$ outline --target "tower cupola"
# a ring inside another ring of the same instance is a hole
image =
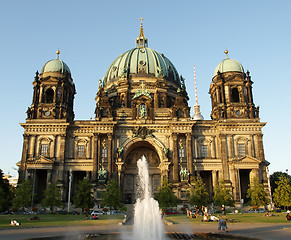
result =
[[[33,101],[31,107],[27,111],[27,119],[65,119],[71,122],[74,118],[73,105],[74,96],[76,92],[75,88],[69,67],[61,60],[59,58],[60,51],[58,49],[57,53],[57,59],[51,60],[44,64],[41,70],[41,73],[36,72],[35,79],[33,83],[34,87]]]
[[[243,68],[243,67],[238,61],[228,58],[228,50],[225,50],[226,58],[219,63],[216,68],[214,72],[214,76],[211,83],[209,92],[211,96],[212,106],[211,118],[214,120],[229,119],[255,119],[259,117],[259,109],[255,107],[253,102],[252,89],[252,83],[248,70],[246,75]]]

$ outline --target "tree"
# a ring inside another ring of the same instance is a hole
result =
[[[274,191],[273,195],[273,199],[276,205],[279,206],[284,206],[284,208],[291,206],[291,189],[290,180],[287,176],[282,174],[283,175],[279,176],[279,180],[277,181],[276,182],[277,187]]]
[[[17,208],[22,208],[31,206],[32,198],[32,185],[30,180],[28,179],[24,181],[15,189],[15,197],[13,200],[13,206]]]
[[[56,207],[60,207],[63,205],[61,193],[58,187],[56,182],[55,182],[51,184],[50,184],[44,192],[44,197],[41,203],[42,206],[46,207],[50,207],[50,210],[53,211],[53,208]]]
[[[10,206],[11,208],[13,196],[13,187],[10,185],[8,180],[3,178],[3,173],[1,169],[0,170],[0,212],[2,212],[9,209]]]
[[[173,207],[177,206],[178,201],[179,201],[177,197],[172,190],[172,184],[167,182],[169,181],[168,180],[164,180],[161,187],[157,188],[159,192],[155,194],[155,199],[157,199],[159,203],[159,207],[165,210],[169,207]]]
[[[120,190],[118,184],[115,179],[111,179],[107,182],[106,187],[106,191],[102,193],[102,206],[107,206],[114,209],[120,208],[123,205],[121,201],[121,195]]]
[[[284,176],[291,181],[291,176],[289,175],[285,172],[277,171],[270,175],[270,181],[271,189],[271,193],[273,194],[275,189],[278,187],[277,182],[279,181],[279,177],[283,175]]]
[[[223,206],[221,205],[230,206],[234,206],[234,199],[230,188],[226,186],[224,181],[222,180],[218,182],[220,183],[214,187],[214,198],[213,196],[214,204],[217,206]]]
[[[197,205],[199,208],[208,204],[209,200],[209,195],[207,191],[206,186],[201,177],[195,177],[191,184],[192,185],[190,189],[189,202],[191,206]]]
[[[268,195],[263,186],[264,185],[258,182],[260,181],[256,178],[254,178],[252,184],[249,185],[249,189],[247,191],[247,197],[251,199],[250,200],[248,204],[254,207],[264,206],[269,203],[270,199],[269,199]]]
[[[73,201],[74,201],[75,208],[76,207],[82,208],[82,213],[84,210],[84,208],[90,208],[94,206],[94,199],[92,195],[91,189],[91,185],[88,179],[86,178],[78,182],[76,194]]]

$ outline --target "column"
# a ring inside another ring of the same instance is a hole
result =
[[[97,180],[97,176],[98,164],[98,142],[99,136],[98,134],[94,134],[93,141],[93,173],[92,180],[95,181]]]
[[[58,153],[60,164],[59,163],[59,168],[58,168],[60,172],[59,175],[58,180],[63,183],[64,179],[64,172],[63,172],[65,168],[64,169],[65,155],[65,135],[63,134],[59,136],[59,141],[60,141],[58,145],[60,145],[59,148],[59,153]]]
[[[235,156],[234,151],[233,136],[234,135],[229,135],[228,139],[229,153],[229,157],[230,159],[234,158],[234,154]],[[236,155],[238,155],[237,148],[236,150]]]
[[[257,135],[258,149],[259,157],[261,161],[265,161],[265,159],[263,145],[262,139],[263,135],[264,134],[260,133],[258,134]]]
[[[101,136],[100,134],[97,140],[97,171],[99,170],[101,155]]]
[[[212,174],[213,188],[217,185],[218,185],[218,170],[212,170]]]
[[[158,108],[159,106],[159,95],[157,91],[154,95],[154,108]]]
[[[30,137],[29,155],[30,158],[34,157],[34,156],[35,152],[34,154],[35,144],[35,137],[36,136],[32,135]]]
[[[212,136],[211,147],[211,158],[214,159],[216,158],[215,145],[215,136]]]
[[[178,138],[176,133],[174,133],[172,134],[173,144],[173,166],[174,164],[173,169],[173,182],[178,182],[179,180],[179,164],[178,159],[177,142],[177,138]]]
[[[255,157],[254,151],[254,147],[253,134],[251,134],[250,137],[250,156]]]
[[[22,182],[24,180],[25,176],[25,163],[27,158],[28,148],[28,141],[29,135],[25,134],[23,134],[23,148],[22,153],[21,164],[19,170],[19,182]]]
[[[84,177],[90,181],[90,171],[86,171],[86,177]]]
[[[236,170],[234,166],[235,165],[231,165],[229,170],[230,172],[230,178],[232,185],[233,189],[233,193],[234,199],[236,202],[239,201],[239,193],[238,184],[236,176]]]
[[[59,158],[60,156],[60,161],[63,163],[65,159],[65,135],[63,134],[61,135],[60,136],[60,151]]]
[[[47,169],[47,184],[46,182],[47,187],[50,185],[52,181],[51,182],[52,178],[52,170],[51,169]]]
[[[253,184],[255,180],[259,181],[259,169],[252,169],[249,174],[250,183],[251,185]]]
[[[112,134],[107,134],[108,140],[108,177],[111,178],[112,172],[112,164],[113,166],[112,159]]]
[[[194,176],[193,175],[193,167],[192,150],[192,146],[191,148],[192,144],[192,137],[191,133],[187,133],[186,136],[186,143],[187,159],[187,168],[190,173],[190,175]]]
[[[198,156],[198,150],[197,137],[194,136],[194,158],[196,158],[197,160]]]
[[[222,169],[223,178],[225,181],[229,181],[229,173],[227,157],[226,139],[226,135],[224,134],[220,134],[220,139],[221,153]]]

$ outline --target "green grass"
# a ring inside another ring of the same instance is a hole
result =
[[[85,226],[92,225],[102,225],[117,224],[122,221],[124,215],[99,215],[99,219],[97,220],[85,219],[85,215],[59,215],[50,214],[46,215],[37,215],[41,219],[37,221],[36,220],[32,221],[28,219],[36,215],[1,215],[0,216],[0,228],[13,228],[18,227],[16,228],[31,227],[38,227],[61,226],[78,226],[87,225]],[[10,226],[10,219],[15,219],[22,224],[19,226]]]
[[[287,214],[281,213],[274,213],[275,216],[269,217],[263,216],[266,214],[264,213],[246,213],[242,214],[227,214],[226,217],[229,223],[233,220],[235,220],[234,223],[283,223],[287,223],[285,216]],[[165,218],[177,224],[189,223],[198,224],[217,224],[217,222],[201,222],[202,218],[202,216],[197,217],[199,218],[191,219],[187,218],[185,214],[177,215],[169,215]],[[214,215],[217,216],[217,214]]]
[[[123,215],[99,215],[99,219],[95,220],[85,219],[85,215],[57,215],[50,214],[46,215],[37,215],[41,219],[38,221],[33,221],[27,220],[32,217],[36,215],[0,215],[0,229],[7,228],[14,228],[39,227],[62,226],[72,226],[107,225],[115,225],[121,222],[123,218]],[[287,223],[284,213],[274,213],[275,217],[265,217],[263,213],[246,213],[242,214],[226,214],[229,224],[231,219],[235,219],[239,223]],[[217,224],[217,222],[201,222],[202,218],[201,216],[195,219],[191,219],[187,218],[185,214],[181,214],[177,215],[170,215],[165,218],[172,221],[176,224]],[[15,219],[22,224],[19,226],[10,226],[10,219]],[[238,224],[235,221],[234,224]]]

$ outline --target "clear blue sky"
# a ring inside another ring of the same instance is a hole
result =
[[[245,70],[250,70],[253,82],[254,103],[260,106],[261,121],[268,123],[263,129],[266,160],[270,162],[270,172],[291,170],[290,143],[291,130],[290,126],[291,52],[290,47],[291,25],[291,1],[246,0],[242,1],[225,0],[201,1],[192,0],[102,1],[93,0],[75,1],[62,1],[58,0],[44,1],[2,1],[0,11],[0,47],[1,92],[0,96],[1,108],[0,168],[16,176],[14,168],[21,157],[23,138],[23,128],[18,124],[25,121],[26,111],[32,100],[33,88],[32,84],[36,70],[40,71],[43,65],[49,60],[56,58],[55,52],[59,48],[61,52],[60,58],[70,67],[77,91],[74,111],[78,120],[85,120],[94,117],[95,98],[98,87],[98,80],[104,76],[107,69],[113,60],[121,54],[135,46],[135,40],[139,33],[140,17],[144,18],[144,32],[149,42],[149,47],[166,55],[172,62],[178,71],[186,80],[187,91],[190,97],[189,105],[194,106],[194,94],[193,65],[196,65],[199,104],[205,119],[210,119],[211,104],[208,92],[215,67],[225,58],[224,49],[229,49],[229,57],[241,62]]]

